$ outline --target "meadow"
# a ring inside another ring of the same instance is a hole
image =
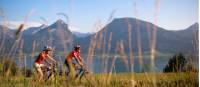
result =
[[[52,77],[46,82],[38,82],[35,75],[33,75],[30,77],[25,77],[21,75],[13,76],[0,76],[0,87],[198,87],[199,83],[198,82],[198,73],[195,73],[187,72],[185,73],[120,73],[100,74],[93,74],[90,76],[82,78],[81,80],[79,79],[74,80],[68,79],[63,75],[64,76],[58,76]]]

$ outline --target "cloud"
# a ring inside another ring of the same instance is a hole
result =
[[[79,31],[79,28],[78,28],[74,26],[69,26],[69,29],[72,31]]]
[[[6,25],[8,28],[13,29],[17,29],[20,25],[21,24],[25,22],[21,21],[7,21],[9,22],[5,24],[2,22],[0,22],[1,25]],[[38,22],[33,22],[32,20],[31,22],[27,22],[24,27],[23,29],[26,29],[30,27],[37,27],[42,25],[42,24]]]

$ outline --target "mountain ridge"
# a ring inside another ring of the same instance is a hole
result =
[[[45,27],[41,27],[41,29],[36,29],[37,32],[33,33],[34,31],[28,29],[22,32],[23,33],[30,31],[28,32],[34,34],[30,34],[22,35],[22,37],[26,43],[24,43],[24,52],[29,53],[33,52],[32,51],[32,46],[36,43],[37,43],[37,47],[38,49],[34,51],[40,51],[43,47],[45,45],[49,45],[53,46],[56,50],[57,51],[63,51],[67,46],[67,50],[71,50],[73,47],[74,43],[79,43],[82,47],[83,53],[87,53],[88,49],[91,45],[90,44],[91,39],[97,34],[97,38],[96,40],[98,47],[95,48],[95,53],[102,53],[103,48],[104,49],[108,50],[108,47],[109,37],[112,31],[112,38],[110,52],[114,53],[118,42],[122,41],[124,45],[124,49],[125,53],[129,53],[128,36],[128,29],[131,25],[131,29],[132,49],[134,52],[138,52],[138,40],[139,33],[140,31],[141,45],[142,52],[148,52],[150,49],[150,43],[152,39],[150,37],[155,27],[156,29],[157,27],[157,43],[156,45],[157,51],[165,53],[174,53],[179,52],[188,53],[188,50],[191,54],[192,52],[192,41],[194,40],[193,33],[196,29],[197,31],[200,24],[196,23],[187,28],[183,30],[176,31],[176,32],[169,30],[163,28],[155,25],[152,23],[144,21],[139,19],[126,17],[127,18],[116,18],[113,20],[98,32],[81,37],[78,36],[74,34],[75,33],[69,30],[68,24],[61,20],[60,19],[50,25]],[[105,43],[103,39],[101,41],[100,38],[105,38]],[[11,37],[11,41],[15,39],[16,38]],[[99,35],[102,34],[102,36]],[[34,27],[37,28],[39,27]],[[0,34],[3,35],[5,34]],[[102,46],[105,45],[104,47]]]

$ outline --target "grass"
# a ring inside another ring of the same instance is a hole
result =
[[[155,86],[156,85],[158,87],[197,87],[198,85],[198,73],[155,73],[157,74],[149,73],[120,73],[116,74],[114,73],[110,75],[110,79],[109,76],[109,74],[96,74],[91,77],[94,79],[92,79],[88,77],[89,81],[84,78],[82,80],[78,80],[74,81],[68,80],[63,76],[57,76],[54,78],[52,78],[48,81],[46,83],[37,81],[34,75],[28,78],[23,76],[10,76],[6,77],[0,76],[0,87],[45,87],[43,86],[52,87],[95,87],[93,86],[100,87],[133,87],[134,83],[136,86],[137,87],[151,87]],[[155,85],[154,85],[152,80],[154,77],[155,76],[156,81]]]
[[[161,87],[196,87],[199,85],[198,80],[198,73],[124,73],[100,74],[96,74],[91,76],[90,78],[88,77],[89,80],[84,79],[77,81],[70,80],[66,78],[63,76],[57,76],[53,78],[46,82],[38,82],[38,81],[33,74],[31,77],[25,77],[22,75],[20,75],[21,72],[15,76],[9,76],[11,75],[6,76],[0,75],[0,87],[135,87],[133,86],[140,87],[154,87],[152,86]],[[120,44],[115,47],[111,47],[112,41],[112,35],[113,35],[111,31],[110,35],[106,32],[102,32],[94,34],[91,38],[87,56],[87,61],[89,65],[91,65],[94,58],[97,54],[95,54],[95,49],[97,48],[102,50],[102,53],[98,54],[99,56],[103,58],[108,54],[112,57],[120,54],[126,57],[121,59],[125,61],[125,65],[128,66],[130,65],[126,62],[128,56],[133,60],[129,60],[131,61],[130,67],[134,67],[134,59],[139,57],[140,61],[140,65],[144,66],[143,65],[143,58],[151,58],[151,68],[155,67],[155,58],[158,57],[162,56],[161,58],[166,60],[169,55],[171,55],[172,54],[160,53],[162,52],[157,52],[156,47],[157,28],[154,25],[153,30],[154,31],[150,31],[151,29],[152,28],[147,26],[149,40],[150,50],[147,52],[143,52],[141,48],[141,36],[139,28],[140,23],[137,20],[136,26],[132,27],[132,26],[127,20],[128,28],[128,47],[131,48],[133,39],[131,37],[132,33],[132,28],[137,28],[137,34],[138,52],[132,52],[134,51],[130,48],[128,53],[125,53],[124,48],[125,47],[123,43],[119,39],[118,42],[116,42]],[[12,47],[8,55],[15,54],[17,53],[16,49],[17,49],[21,50],[19,54],[23,54],[23,47],[24,43],[21,41],[25,40],[22,38],[18,38],[19,41],[14,42]],[[160,0],[155,0],[154,17],[154,21],[156,25],[158,22],[159,13],[160,5]],[[62,31],[58,31],[59,37],[61,40],[64,50],[64,52],[58,52],[58,55],[62,55],[66,56],[65,51],[67,51],[69,47],[65,47],[66,43],[65,41],[64,34]],[[42,41],[45,43],[41,44],[38,44],[41,42],[35,43],[33,45],[33,52],[32,57],[36,56],[33,54],[40,54],[34,49],[39,49],[40,45],[42,46],[46,44],[49,44],[56,45],[48,41]],[[26,22],[27,18],[31,15],[31,10],[26,17],[25,22],[25,23],[21,25],[18,29],[18,32],[16,32],[16,36],[18,36],[19,35],[21,30]],[[137,6],[138,2],[134,1],[134,14],[135,16],[139,16]],[[94,31],[98,31],[102,29],[102,25],[99,21],[95,25]],[[4,44],[5,37],[2,37],[3,41],[0,45],[2,50],[7,48],[3,48]],[[115,11],[113,11],[110,16],[108,20],[108,24],[110,22],[113,16]],[[110,48],[116,48],[115,52],[110,52]],[[3,72],[1,62],[0,64],[0,73]],[[113,67],[115,67],[115,60],[112,60],[113,64]],[[106,42],[106,37],[110,36],[109,40],[107,41]],[[107,44],[105,43],[108,42],[108,49],[105,48]],[[66,15],[64,14],[60,14],[66,17],[66,19],[68,19]],[[47,23],[46,19],[42,19],[46,23]],[[60,29],[63,26],[59,25],[58,25]],[[107,62],[107,60],[103,60],[103,62]],[[50,40],[53,38],[51,37],[48,39]],[[22,55],[19,57],[23,59]],[[2,52],[2,54],[6,54],[4,53]],[[133,58],[131,57],[136,56]],[[49,34],[51,34],[50,31]],[[104,63],[101,64],[104,65]]]

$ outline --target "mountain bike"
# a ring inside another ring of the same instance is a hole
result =
[[[44,77],[44,80],[47,81],[49,79],[51,78],[49,77],[56,76],[57,66],[57,64],[53,63],[52,64],[43,66],[44,67],[41,67]]]
[[[84,76],[87,78],[87,75],[91,74],[91,73],[86,66],[87,65],[83,65],[83,66],[73,64],[73,65],[75,68],[75,70],[77,74],[76,73],[76,78],[80,77],[81,80]]]

